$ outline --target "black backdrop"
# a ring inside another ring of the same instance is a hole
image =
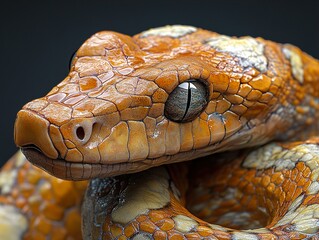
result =
[[[96,1],[43,1],[39,2],[27,1],[2,1],[0,8],[1,42],[0,54],[1,58],[0,72],[1,82],[0,107],[0,165],[6,161],[17,149],[13,141],[13,126],[16,113],[27,101],[43,96],[67,74],[69,58],[73,51],[79,47],[83,41],[95,32],[101,30],[112,30],[131,35],[150,28],[170,24],[179,24],[192,25],[229,35],[246,35],[259,36],[279,42],[289,42],[298,46],[315,57],[319,59],[319,1],[312,0],[294,1],[273,0],[269,1],[210,0],[156,1],[119,0],[115,1],[102,0]]]

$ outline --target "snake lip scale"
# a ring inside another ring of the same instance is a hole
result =
[[[145,170],[152,167],[163,164],[168,161],[175,157],[170,155],[159,158],[149,158],[143,161],[133,162],[115,163],[111,164],[91,163],[73,162],[69,162],[59,157],[55,159],[49,157],[44,154],[37,146],[33,145],[21,147],[21,151],[32,164],[55,176],[62,179],[78,181],[87,180],[97,177],[110,177],[138,172],[142,169]],[[183,153],[187,155],[191,153],[194,154],[194,150],[190,152]],[[214,145],[217,147],[213,149],[217,152],[218,150],[218,145]],[[203,156],[212,154],[203,153]],[[178,156],[176,162],[180,162]],[[191,157],[188,161],[192,161]]]
[[[53,159],[43,154],[41,150],[37,147],[33,145],[28,146],[21,147],[21,151],[32,164],[57,177],[62,179],[79,181],[91,179],[95,177],[110,177],[138,172],[140,168],[147,169],[152,167],[157,164],[161,164],[162,160],[160,159],[148,159],[144,161],[135,162],[127,163],[118,163],[108,164],[92,163],[68,162],[61,158]],[[86,170],[91,168],[91,171]],[[87,169],[84,171],[85,167]],[[169,156],[166,158],[169,159]]]
[[[135,163],[123,163],[105,164],[93,163],[67,162],[62,158],[53,159],[48,157],[44,154],[36,147],[24,147],[20,149],[26,157],[31,163],[49,173],[62,179],[71,180],[87,180],[96,177],[102,177],[104,175],[109,177],[119,175],[119,173],[127,174],[132,173],[123,166],[131,165],[133,169],[137,169],[141,165],[147,165],[146,161]],[[91,171],[85,170],[84,172],[84,168],[88,169],[92,169]],[[102,168],[104,173],[101,174]],[[125,170],[122,170],[123,167]]]

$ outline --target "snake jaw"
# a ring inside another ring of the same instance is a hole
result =
[[[169,156],[165,156],[157,159],[147,159],[143,161],[135,162],[127,162],[121,163],[107,164],[75,162],[68,162],[63,159],[59,158],[55,159],[50,158],[44,154],[36,147],[29,146],[27,147],[22,147],[21,149],[23,153],[26,157],[31,163],[47,172],[52,175],[59,178],[67,180],[73,180],[77,181],[86,180],[94,178],[99,178],[116,176],[120,175],[133,173],[142,171],[155,166],[161,165],[168,161],[171,158]]]
[[[52,159],[48,157],[41,152],[33,148],[22,148],[21,150],[28,160],[34,165],[59,178],[69,180],[84,180],[99,177],[102,171],[112,176],[112,172],[117,172],[120,167],[119,165],[111,165],[91,164],[87,164],[79,162],[68,162],[63,159]]]
[[[21,149],[26,158],[34,165],[59,178],[69,180],[86,180],[99,177],[97,178],[111,177],[126,174],[134,173],[165,164],[177,163],[178,162],[188,161],[223,151],[228,145],[232,144],[234,149],[240,148],[243,146],[235,144],[239,139],[242,144],[246,144],[250,138],[248,135],[243,134],[236,136],[231,136],[223,141],[223,142],[200,149],[182,152],[172,155],[166,155],[155,158],[147,158],[139,161],[125,162],[101,163],[83,162],[85,161],[74,162],[68,161],[59,157],[54,159],[47,156],[38,147],[30,145],[23,146]]]

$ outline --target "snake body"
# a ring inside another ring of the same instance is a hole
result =
[[[15,141],[30,162],[57,177],[68,180],[92,180],[89,184],[85,181],[71,182],[55,178],[30,165],[20,153],[6,164],[0,175],[1,195],[0,215],[13,215],[11,224],[1,225],[6,235],[15,229],[16,239],[80,239],[80,211],[82,215],[82,236],[86,239],[317,239],[319,226],[319,148],[318,129],[319,107],[319,62],[296,47],[288,44],[278,44],[261,38],[243,37],[229,37],[194,27],[174,25],[148,30],[132,37],[115,32],[105,31],[95,34],[80,47],[73,58],[68,76],[45,96],[26,104],[18,114],[15,126]],[[6,176],[10,176],[10,182],[1,181]],[[84,201],[81,209],[82,196]]]

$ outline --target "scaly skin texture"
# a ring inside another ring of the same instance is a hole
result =
[[[73,60],[69,75],[44,97],[26,104],[18,114],[15,126],[15,141],[31,162],[58,177],[71,180],[83,180],[98,177],[108,177],[137,172],[160,165],[186,161],[216,153],[261,145],[272,140],[301,139],[300,134],[304,130],[302,139],[317,134],[319,113],[319,62],[295,47],[279,44],[259,38],[255,39],[250,37],[232,38],[208,31],[187,26],[168,26],[147,31],[133,37],[106,31],[95,34],[80,47]],[[181,184],[173,170],[166,170],[162,167],[128,177],[106,178],[106,190],[112,180],[120,184],[109,194],[96,194],[113,208],[103,212],[101,222],[103,229],[92,226],[94,217],[87,212],[84,216],[84,234],[102,234],[107,239],[123,235],[119,238],[132,237],[138,239],[173,237],[169,231],[183,231],[183,235],[198,228],[198,224],[207,224],[197,218],[190,220],[193,215],[180,210],[179,203],[191,202],[190,208],[206,198],[199,193],[193,193],[194,199],[172,197],[171,188],[183,192],[196,191],[196,187],[187,188],[187,177],[179,177],[184,180]],[[171,93],[182,83],[192,78],[204,84],[208,93],[207,104],[193,120],[184,123],[172,121],[164,112],[165,105]],[[261,200],[256,196],[256,205],[261,204],[273,221],[278,221],[298,197],[292,194],[293,185],[282,188],[272,181],[281,192]],[[143,215],[154,223],[150,216],[154,209],[159,210],[159,218],[166,227],[161,237],[154,230],[127,230],[131,234],[110,228],[115,227],[122,229],[134,222],[136,218]],[[239,170],[228,168],[232,171],[250,175],[256,189],[267,189],[265,185],[260,186],[256,179],[259,174],[267,176],[265,182],[273,173],[275,166],[271,166],[270,172],[266,170],[259,171],[258,166],[270,167],[257,158],[251,162],[259,163],[245,166],[242,158],[233,162]],[[153,194],[148,206],[126,197],[147,194],[145,190],[128,188],[130,181],[143,182],[142,178],[151,181],[149,189],[159,188],[160,195]],[[218,238],[247,239],[245,233],[214,227],[209,234]],[[221,215],[209,216],[195,207],[195,214],[214,222],[226,218]],[[129,208],[136,214],[122,213],[117,199],[132,203]],[[88,194],[84,210],[94,208],[94,200]],[[266,214],[256,211],[248,216],[258,219]],[[274,230],[275,222],[256,222],[256,226],[267,224]],[[196,179],[204,179],[208,175],[194,172]],[[284,204],[277,202],[281,193],[285,195]],[[296,239],[303,233],[298,224],[296,232]],[[303,172],[305,166],[296,165],[295,171]],[[239,223],[238,228],[253,227],[253,224],[244,225]],[[226,223],[225,226],[236,227],[236,223]],[[230,186],[234,182],[228,181],[223,186]],[[251,211],[240,204],[244,212]],[[312,214],[312,222],[316,222],[316,215]],[[288,230],[282,233],[292,238]],[[317,190],[315,183],[309,191]],[[246,192],[238,185],[238,192]],[[248,236],[256,237],[256,230]],[[152,175],[158,176],[160,180],[152,179]],[[206,187],[215,189],[214,184]],[[167,182],[177,185],[173,188]],[[171,212],[165,212],[168,205]],[[308,230],[307,234],[316,234]],[[278,165],[285,166],[279,161]],[[277,209],[286,209],[281,212]]]
[[[72,239],[77,240],[82,238],[81,229],[81,207],[82,201],[87,184],[86,180],[75,182],[62,180],[54,177],[31,165],[25,158],[23,154],[19,151],[5,164],[0,173],[0,212],[1,216],[0,227],[0,239],[14,240],[18,239],[33,240],[50,239],[54,240],[63,239]]]
[[[87,217],[84,226],[84,238],[89,239],[208,239],[317,239],[319,235],[319,189],[318,185],[319,147],[319,138],[314,138],[304,142],[296,142],[288,144],[272,143],[253,151],[243,151],[219,155],[186,164],[176,164],[160,169],[152,169],[142,173],[105,179],[96,179],[91,182],[86,195],[82,215]],[[167,192],[161,190],[160,186],[167,184]],[[94,216],[101,216],[97,220]],[[165,195],[168,194],[167,203]],[[263,165],[272,166],[267,168]],[[146,176],[156,176],[151,178]]]
[[[100,32],[90,38],[79,48],[73,61],[69,75],[46,96],[26,104],[18,114],[15,131],[16,144],[23,147],[32,144],[40,148],[43,154],[32,153],[25,151],[30,161],[59,177],[67,179],[86,179],[135,172],[166,163],[185,161],[222,151],[262,144],[274,138],[287,139],[318,118],[318,62],[295,47],[288,45],[283,46],[266,40],[249,38],[233,39],[200,29],[185,27],[176,38],[170,29],[164,29],[164,36],[159,35],[158,31],[145,32],[132,38],[118,33],[110,32]],[[169,95],[179,84],[190,79],[198,79],[207,85],[209,94],[207,107],[193,121],[181,124],[170,120],[164,116],[164,106]],[[78,128],[82,129],[80,134],[76,133]]]

